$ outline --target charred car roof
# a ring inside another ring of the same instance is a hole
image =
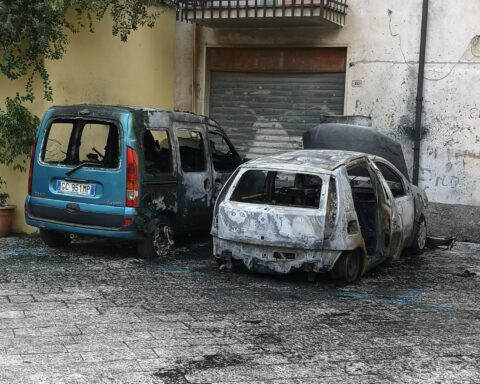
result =
[[[295,151],[263,157],[249,161],[241,166],[245,168],[272,169],[282,169],[296,171],[304,171],[314,173],[321,173],[327,171],[332,171],[341,166],[356,159],[368,156],[367,154],[358,152],[334,150],[298,150]]]
[[[126,113],[131,113],[135,115],[137,119],[143,120],[145,127],[150,128],[167,128],[171,127],[173,121],[179,121],[189,123],[203,124],[217,129],[223,131],[217,122],[206,116],[194,114],[189,112],[172,111],[159,109],[141,107],[114,105],[78,104],[79,105],[58,106],[54,106],[49,109],[50,116],[54,118],[65,117],[85,117],[96,118],[117,119],[119,114]]]

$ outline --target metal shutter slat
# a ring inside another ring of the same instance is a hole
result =
[[[344,104],[345,73],[252,73],[212,72],[210,94],[210,116],[222,125],[234,144],[243,156],[252,159],[266,154],[302,148],[302,133],[320,123],[320,114],[343,114]]]

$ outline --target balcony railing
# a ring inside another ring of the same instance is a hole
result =
[[[322,25],[343,26],[348,5],[346,0],[177,0],[177,19],[181,21],[193,22],[211,26],[241,26],[264,25],[266,21],[270,21],[272,25],[277,24],[312,25]]]

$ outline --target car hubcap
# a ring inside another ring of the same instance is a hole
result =
[[[155,252],[159,256],[163,256],[168,254],[173,247],[174,241],[173,231],[171,227],[167,225],[162,225],[155,229],[153,240],[153,244]]]
[[[419,249],[423,249],[425,247],[427,232],[426,228],[426,224],[424,220],[421,220],[419,224],[418,237],[418,245]]]

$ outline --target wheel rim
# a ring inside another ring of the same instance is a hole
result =
[[[419,249],[423,249],[425,246],[427,234],[426,224],[425,220],[422,219],[419,223],[419,227],[418,231],[417,242]]]
[[[170,226],[166,225],[161,225],[155,229],[153,236],[153,247],[155,252],[158,256],[162,256],[166,255],[170,252],[173,247],[174,241],[174,234],[173,230]]]

